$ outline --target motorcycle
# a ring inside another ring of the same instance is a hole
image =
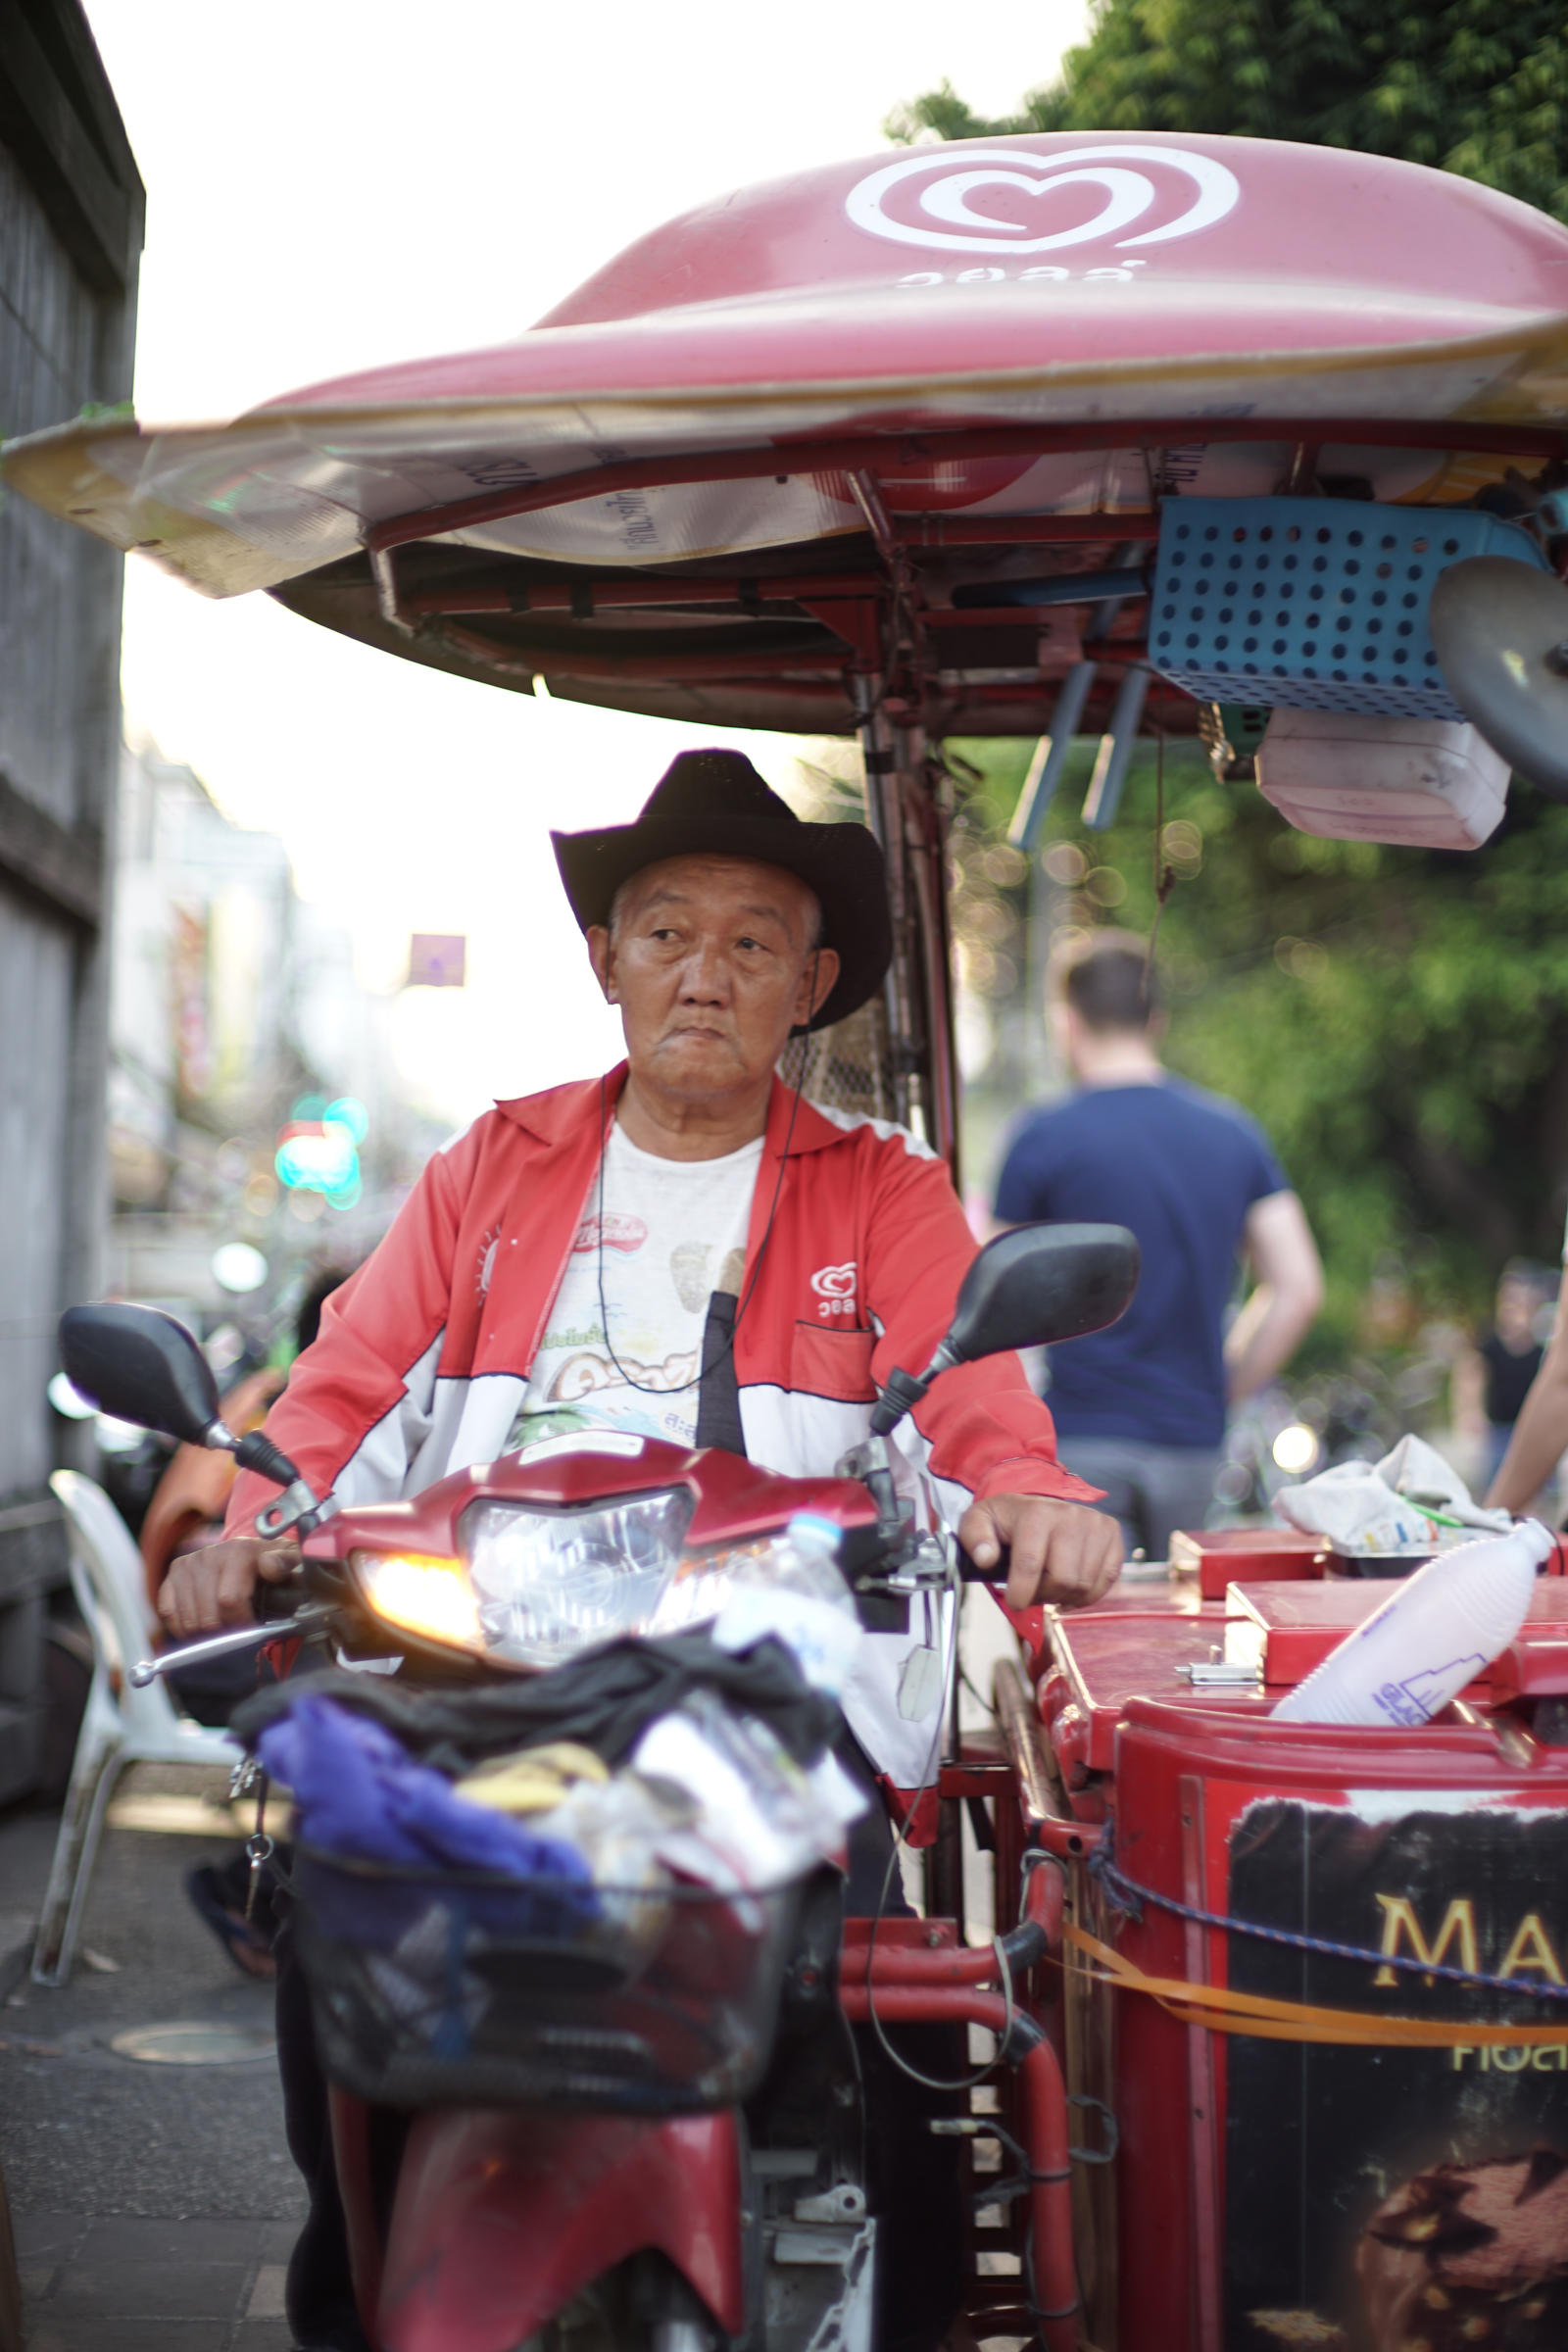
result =
[[[1040,1971],[1059,1936],[1064,1859],[1041,1843],[1053,1834],[1038,1722],[1012,1668],[1000,1743],[942,1769],[943,1798],[996,1799],[1001,1932],[987,1948],[965,1949],[953,1920],[843,1917],[842,1879],[830,1867],[745,1891],[665,1883],[619,1897],[620,1944],[571,1939],[539,1891],[519,1934],[516,1887],[486,1874],[391,1872],[302,1846],[296,1860],[297,1935],[323,2063],[361,2322],[384,2352],[498,2352],[532,2341],[700,2352],[742,2343],[758,2352],[867,2352],[875,2336],[879,2199],[853,2025],[979,2024],[995,2033],[1004,2079],[994,2111],[964,2102],[927,2120],[969,2152],[975,2199],[993,2219],[970,2224],[968,2307],[989,2333],[1011,2318],[1057,2352],[1077,2343],[1060,2025]],[[461,1703],[570,1666],[608,1641],[710,1624],[747,1560],[806,1511],[832,1525],[839,1568],[865,1624],[896,1625],[912,1600],[978,1574],[949,1538],[918,1527],[894,1491],[889,1436],[949,1366],[1102,1328],[1125,1308],[1137,1279],[1137,1244],[1121,1227],[1018,1228],[991,1242],[970,1266],[947,1336],[923,1371],[891,1376],[865,1443],[824,1479],[784,1479],[729,1454],[586,1431],[445,1479],[408,1501],[348,1509],[315,1494],[266,1435],[223,1430],[211,1374],[190,1334],[159,1310],[118,1303],[74,1308],[62,1319],[62,1355],[74,1384],[107,1410],[178,1439],[223,1448],[283,1490],[257,1519],[262,1536],[296,1535],[304,1555],[288,1613],[136,1664],[132,1680],[281,1642],[406,1659],[405,1672]],[[376,1919],[416,1920],[439,1953],[431,2002],[390,1992]],[[1006,2248],[1013,2276],[979,2276],[976,2254]]]

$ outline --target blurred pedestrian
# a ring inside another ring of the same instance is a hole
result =
[[[1453,1416],[1456,1428],[1481,1446],[1484,1470],[1475,1485],[1489,1487],[1499,1471],[1520,1413],[1543,1360],[1544,1349],[1539,1328],[1544,1309],[1548,1312],[1555,1285],[1544,1269],[1523,1258],[1505,1264],[1496,1288],[1492,1323],[1456,1360],[1453,1377]]]
[[[1048,1014],[1076,1090],[1065,1100],[1028,1113],[1011,1135],[997,1191],[994,1215],[1001,1226],[1035,1221],[1110,1221],[1131,1227],[1142,1249],[1138,1295],[1119,1324],[1051,1352],[1050,1400],[1065,1462],[1106,1492],[1103,1506],[1120,1519],[1129,1547],[1163,1558],[1174,1530],[1205,1524],[1224,1439],[1227,1407],[1267,1385],[1295,1351],[1322,1302],[1322,1270],[1306,1217],[1261,1127],[1238,1105],[1170,1075],[1158,1057],[1165,1022],[1144,939],[1108,928],[1076,938],[1051,964]],[[1255,1287],[1226,1335],[1225,1315],[1237,1284],[1240,1258],[1249,1264]]]
[[[1568,1321],[1559,1292],[1558,1308],[1534,1377],[1516,1416],[1503,1456],[1486,1498],[1489,1504],[1521,1514],[1555,1515],[1546,1491],[1568,1448]],[[1568,1265],[1568,1239],[1565,1235],[1565,1261]]]

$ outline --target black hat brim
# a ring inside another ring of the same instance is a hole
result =
[[[608,924],[616,891],[634,874],[667,858],[691,856],[741,858],[784,869],[810,887],[822,910],[822,944],[835,950],[841,964],[834,986],[808,1027],[826,1028],[866,1004],[882,983],[892,956],[892,930],[883,856],[868,827],[856,823],[778,822],[764,818],[707,811],[690,815],[653,816],[630,825],[551,836],[565,894],[581,929]]]

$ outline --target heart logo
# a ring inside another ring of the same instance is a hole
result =
[[[817,1270],[810,1277],[810,1287],[818,1297],[831,1299],[852,1298],[855,1294],[857,1275],[857,1261],[849,1261],[843,1264],[827,1266]]]
[[[846,199],[846,214],[857,226],[881,238],[929,249],[974,253],[1037,254],[1115,236],[1120,248],[1156,244],[1195,233],[1225,218],[1240,200],[1240,184],[1227,167],[1208,155],[1182,148],[1121,142],[1056,151],[953,148],[922,152],[881,169],[858,182]],[[999,208],[998,200],[1033,211],[1064,188],[1085,185],[1102,189],[1105,201],[1091,220],[1037,234]],[[1179,172],[1196,191],[1178,217],[1134,235],[1116,236],[1155,207],[1160,192],[1149,172],[1126,168],[1140,163]]]

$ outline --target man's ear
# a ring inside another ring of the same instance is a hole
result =
[[[1056,1053],[1070,1071],[1075,1070],[1080,1037],[1080,1028],[1077,1015],[1063,997],[1053,997],[1048,1004],[1048,1021],[1053,1043]]]
[[[585,935],[593,970],[607,1001],[612,1004],[618,1003],[618,992],[613,971],[614,957],[611,934],[607,926],[593,925],[588,927]]]
[[[836,952],[829,947],[810,953],[803,972],[795,1008],[795,1026],[801,1026],[808,1022],[825,1001],[837,981],[840,970],[840,959]]]

